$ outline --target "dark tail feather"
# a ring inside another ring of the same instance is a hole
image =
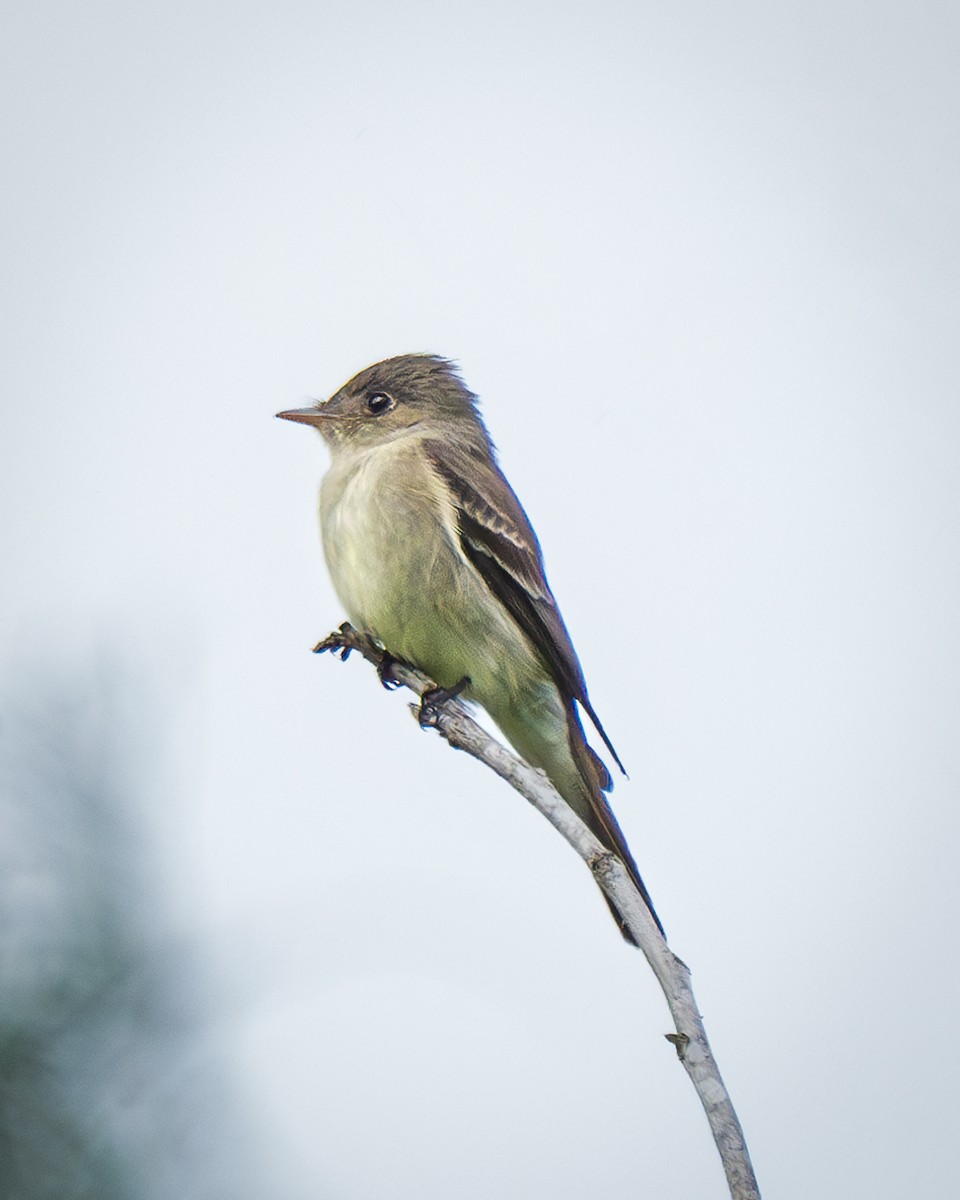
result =
[[[596,714],[586,694],[577,699],[589,716],[591,721],[623,775],[627,777],[627,772],[624,766]]]
[[[593,832],[601,842],[616,854],[623,864],[664,939],[666,934],[619,825],[604,795],[604,791],[612,787],[612,780],[605,766],[586,741],[578,715],[571,703],[568,712],[568,720],[571,750],[589,794],[589,812],[582,815]],[[625,940],[635,946],[637,942],[627,927],[621,914],[604,891],[604,898]]]
[[[600,802],[605,810],[610,823],[598,821],[593,830],[598,838],[614,851],[623,864],[661,934],[666,941],[665,930],[654,907],[652,900],[642,879],[617,822],[605,800],[601,797]],[[607,894],[603,892],[604,898],[625,940],[634,945],[636,941],[626,925],[622,916]],[[616,831],[616,837],[611,837],[611,828]],[[592,827],[594,822],[588,822]]]

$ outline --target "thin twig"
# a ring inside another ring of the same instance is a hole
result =
[[[626,923],[664,992],[677,1031],[665,1036],[672,1043],[703,1105],[727,1178],[732,1200],[760,1200],[760,1194],[740,1124],[718,1069],[695,1001],[688,967],[671,951],[619,858],[602,845],[553,787],[544,773],[529,766],[476,723],[458,699],[442,697],[411,707],[422,725],[433,727],[454,747],[465,751],[491,768],[542,813],[581,856]],[[406,664],[386,660],[380,648],[346,624],[315,647],[315,652],[331,651],[346,659],[354,649],[377,667],[383,681],[405,686],[420,696],[436,688],[432,680]]]

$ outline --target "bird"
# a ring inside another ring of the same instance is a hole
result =
[[[663,927],[606,796],[613,784],[609,770],[586,740],[580,710],[587,715],[620,771],[625,770],[590,701],[581,665],[546,577],[540,542],[521,504],[502,471],[475,397],[451,360],[432,354],[405,354],[379,361],[359,372],[326,401],[276,414],[279,418],[314,426],[330,450],[330,465],[320,484],[319,511],[323,548],[332,584],[352,624],[393,660],[416,666],[444,691],[481,705],[526,763],[543,770],[562,798],[622,863],[663,936]],[[626,941],[636,943],[621,914],[604,892],[604,897]]]

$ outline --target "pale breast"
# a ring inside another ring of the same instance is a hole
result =
[[[472,681],[467,694],[484,705],[495,719],[504,721],[515,698],[522,695],[524,706],[544,683],[544,667],[519,628],[460,549],[456,510],[449,492],[413,439],[405,438],[350,455],[341,453],[321,483],[320,514],[325,554],[332,581],[351,623],[379,640],[396,657],[419,666],[437,682],[450,687],[466,676]]]
[[[399,606],[406,607],[423,588],[423,580],[442,544],[447,550],[452,544],[454,515],[448,498],[412,439],[399,439],[357,453],[340,455],[325,476],[320,491],[320,517],[325,555],[333,584],[351,622],[385,640],[386,629]]]

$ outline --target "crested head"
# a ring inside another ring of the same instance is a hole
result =
[[[456,437],[466,448],[480,454],[490,454],[493,449],[478,410],[476,396],[468,390],[451,360],[428,354],[408,354],[387,359],[371,365],[353,377],[328,400],[312,408],[278,415],[316,425],[332,449],[369,447],[417,432],[440,437]]]
[[[351,379],[341,390],[353,393],[376,393],[378,389],[393,398],[400,404],[424,406],[453,415],[477,416],[477,398],[464,384],[453,361],[436,355],[426,354],[408,354],[385,359],[366,368]]]

